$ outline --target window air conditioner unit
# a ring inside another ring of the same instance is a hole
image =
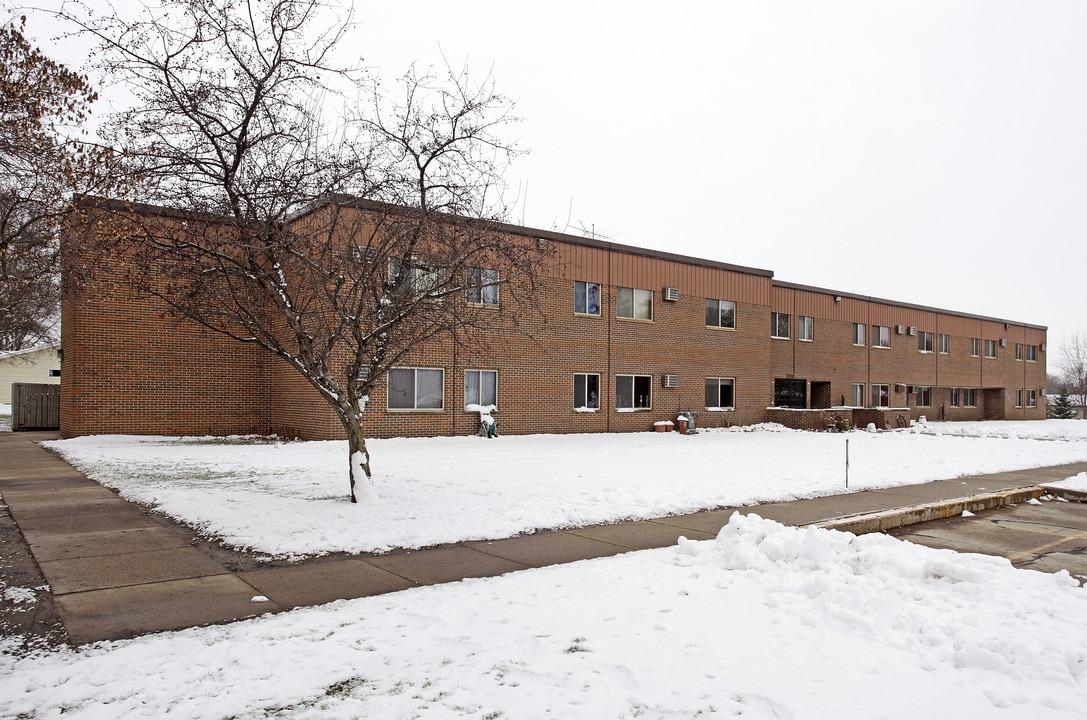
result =
[[[373,263],[377,257],[377,249],[369,246],[355,245],[352,249],[352,260],[355,262],[360,262]]]
[[[673,375],[667,374],[663,376],[663,386],[667,388],[677,388],[679,384],[679,379],[678,375]]]
[[[1007,345],[1007,339],[1005,338],[1001,338],[1000,341],[1000,346],[1002,347],[1006,347]]]
[[[917,332],[917,330],[916,326],[910,326],[908,330],[908,334],[911,336],[916,336]]]
[[[1044,343],[1040,345],[1040,348],[1041,352],[1046,352],[1046,344]]]
[[[897,325],[896,328],[896,334],[900,335],[905,333],[906,331],[906,326],[902,325]]]
[[[663,291],[663,296],[664,300],[671,301],[678,301],[680,297],[679,288],[665,287]]]

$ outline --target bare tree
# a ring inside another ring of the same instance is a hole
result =
[[[533,290],[535,269],[544,257],[536,247],[499,230],[504,210],[493,192],[514,149],[499,134],[511,120],[509,103],[490,82],[474,86],[465,73],[405,74],[401,99],[387,100],[361,74],[332,66],[329,59],[347,24],[340,20],[322,32],[319,0],[170,0],[135,19],[69,16],[102,42],[107,72],[128,82],[138,101],[113,121],[113,141],[140,170],[147,198],[165,211],[85,201],[91,223],[84,237],[106,238],[130,260],[128,282],[165,302],[174,313],[243,342],[259,344],[294,367],[335,410],[349,440],[351,501],[357,501],[356,482],[365,478],[364,496],[373,496],[371,467],[363,430],[363,415],[373,386],[407,355],[428,343],[478,343],[485,329],[515,314],[487,312],[488,299],[501,285],[505,304]],[[321,114],[341,102],[344,112]],[[127,211],[104,216],[102,210]]]
[[[101,191],[110,173],[101,171],[111,166],[109,153],[77,141],[78,126],[86,119],[96,95],[85,77],[46,57],[25,35],[25,17],[0,28],[0,350],[20,350],[55,338],[59,307],[58,274],[58,227],[73,192]]]
[[[1075,405],[1083,407],[1087,402],[1087,334],[1080,332],[1074,332],[1064,340],[1060,348],[1057,366],[1060,372],[1062,386],[1066,387]]]

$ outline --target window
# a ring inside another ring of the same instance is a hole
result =
[[[48,369],[48,377],[53,378],[57,378],[61,377],[61,369]]]
[[[891,328],[888,326],[882,326],[874,325],[872,328],[872,347],[891,348]]]
[[[790,318],[789,314],[772,312],[772,318],[771,337],[776,338],[788,339],[790,336]]]
[[[792,408],[803,409],[807,407],[807,385],[806,380],[788,379],[774,379],[774,406]]]
[[[964,407],[976,407],[976,389],[972,388],[962,388],[962,403]]]
[[[885,384],[872,384],[872,407],[889,407],[890,405],[889,401],[890,397],[889,385]]]
[[[947,334],[939,334],[938,339],[939,346],[939,350],[938,350],[940,354],[949,354],[950,336]]]
[[[735,329],[735,303],[731,301],[712,299],[706,298],[706,326]]]
[[[390,285],[394,285],[394,292],[399,295],[405,295],[413,297],[420,297],[424,295],[437,295],[441,293],[442,278],[440,270],[432,267],[416,259],[403,260],[399,258],[389,258],[389,268],[388,273]],[[399,277],[399,287],[395,286]]]
[[[388,406],[390,410],[441,410],[444,406],[444,370],[424,368],[395,368],[388,372]]]
[[[465,370],[464,399],[465,405],[477,405],[484,406],[493,405],[497,406],[497,372],[492,370]]]
[[[930,407],[932,403],[932,388],[929,386],[917,386],[916,388],[917,402],[916,403],[917,407]]]
[[[980,356],[980,338],[971,338],[971,356],[976,357]]]
[[[865,336],[866,325],[862,323],[853,323],[853,345],[863,346],[866,343]]]
[[[954,387],[950,389],[950,405],[953,407],[960,407],[960,393],[959,388]]]
[[[1022,407],[1023,403],[1023,389],[1015,389],[1015,407]]]
[[[931,332],[926,332],[922,331],[918,333],[918,348],[920,352],[927,353],[932,353],[934,350],[934,334]]]
[[[1027,389],[1027,408],[1033,408],[1037,406],[1037,389]]]
[[[798,321],[798,332],[799,340],[804,341],[813,341],[814,333],[814,320],[812,317],[804,316],[799,316]]]
[[[468,304],[499,305],[499,274],[497,270],[474,267],[470,267],[467,271],[466,295]]]
[[[590,282],[575,281],[574,298],[574,312],[580,314],[600,316],[600,283]]]
[[[653,317],[653,291],[619,287],[616,292],[616,317],[651,321]]]
[[[600,378],[599,374],[586,373],[582,374],[574,374],[574,409],[590,409],[594,410],[599,409],[599,392]]]
[[[864,407],[865,387],[864,383],[854,383],[852,386],[852,392],[851,405],[854,407]],[[861,325],[861,329],[865,326]]]
[[[997,357],[997,344],[996,340],[988,340],[988,339],[984,341],[985,343],[985,357],[991,359]]]
[[[1023,360],[1023,343],[1015,343],[1015,360],[1019,361]]]
[[[705,385],[705,402],[707,410],[716,409],[729,409],[734,408],[734,379],[730,378],[706,378]]]
[[[1030,362],[1037,362],[1037,352],[1038,346],[1034,345],[1028,345],[1026,349],[1026,360]]]
[[[616,375],[615,386],[616,403],[615,407],[619,410],[646,409],[651,408],[651,397],[650,393],[651,377],[644,375]]]

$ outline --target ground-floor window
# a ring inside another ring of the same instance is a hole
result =
[[[1027,389],[1027,407],[1032,408],[1037,406],[1037,389]]]
[[[917,386],[916,391],[917,401],[916,403],[917,407],[929,407],[932,403],[932,388],[929,386]]]
[[[806,408],[807,404],[806,390],[807,392],[806,380],[788,379],[774,379],[774,406],[801,409]]]
[[[645,375],[616,375],[615,383],[616,409],[651,409],[651,376]]]
[[[872,407],[890,407],[890,393],[888,384],[872,384]]]
[[[388,406],[390,410],[440,410],[444,408],[444,370],[431,368],[395,368],[388,372]]]
[[[590,409],[595,410],[600,408],[599,395],[600,375],[591,373],[579,373],[574,375],[574,409]]]
[[[964,388],[961,391],[962,393],[963,407],[976,407],[976,389],[972,388]]]
[[[954,407],[960,406],[960,389],[955,387],[950,388],[950,405]]]
[[[707,409],[730,409],[734,408],[734,378],[706,378],[705,383],[705,403]]]
[[[1023,403],[1023,389],[1015,389],[1015,407],[1022,407]]]
[[[497,406],[497,371],[489,370],[465,370],[464,398],[466,406],[474,404],[483,406],[492,405]]]
[[[854,383],[852,386],[852,390],[851,405],[854,407],[864,407],[865,393],[865,384],[861,383]]]

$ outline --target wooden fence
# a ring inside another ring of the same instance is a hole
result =
[[[54,384],[13,383],[12,388],[12,430],[54,430],[59,428],[60,385]]]

